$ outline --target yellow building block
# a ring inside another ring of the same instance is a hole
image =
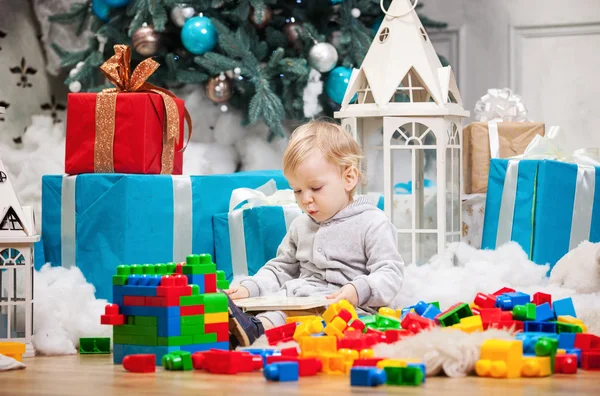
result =
[[[582,320],[581,320],[570,315],[565,315],[563,316],[558,316],[557,321],[560,322],[570,324],[577,325],[581,327],[583,333],[587,333],[587,327]]]
[[[317,357],[323,354],[332,353],[336,354],[337,350],[337,341],[336,337],[329,336],[315,337],[309,336],[300,338],[299,342],[301,351],[301,357]]]
[[[351,313],[352,319],[357,319],[358,316],[354,307],[346,300],[341,300],[336,303],[329,305],[329,306],[322,315],[322,317],[328,325],[339,313],[343,309],[344,309]]]
[[[326,374],[348,374],[352,366],[353,362],[346,359],[344,355],[337,353],[326,353],[319,356],[318,357],[322,364],[322,372]]]
[[[407,366],[407,362],[406,360],[398,359],[385,359],[378,362],[377,363],[377,368],[384,369],[382,368],[389,367],[405,367]]]
[[[223,312],[219,313],[210,313],[204,314],[204,316],[205,324],[224,323],[228,322],[229,317],[228,316],[228,312]]]
[[[375,355],[374,351],[371,349],[364,349],[359,352],[359,358],[364,359],[373,358]]]
[[[523,377],[543,377],[550,376],[552,373],[550,357],[527,356],[523,358],[523,361],[521,373]]]
[[[323,332],[323,325],[322,321],[318,318],[308,321],[301,322],[297,326],[295,331],[293,337],[297,342],[303,337],[309,336],[312,334],[317,334]]]
[[[14,342],[0,342],[0,354],[13,358],[21,363],[22,359],[22,355],[26,352],[26,346],[24,343]]]
[[[312,321],[316,319],[321,320],[321,317],[313,315],[308,315],[306,316],[301,316],[287,317],[286,320],[286,324],[293,323],[301,323],[307,321]]]
[[[329,336],[334,336],[340,339],[344,337],[344,331],[347,327],[347,323],[343,319],[339,317],[335,317],[331,322],[327,324],[327,325],[323,331]]]
[[[481,347],[481,353],[480,360],[476,362],[475,370],[478,376],[485,377],[491,376],[497,378],[515,378],[520,376],[523,363],[522,346],[522,341],[492,340],[485,340]]]
[[[379,315],[395,318],[399,318],[399,316],[397,316],[397,311],[391,308],[387,307],[380,307],[378,311]]]
[[[560,355],[566,354],[566,350],[564,349],[557,349],[557,353],[555,354]]]
[[[483,327],[481,316],[477,315],[467,317],[460,319],[461,330],[467,333],[471,333],[479,331],[481,332],[484,330]]]

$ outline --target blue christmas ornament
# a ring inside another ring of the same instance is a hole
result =
[[[343,3],[343,0],[329,0],[330,4],[335,5]]]
[[[351,76],[352,70],[353,69],[342,66],[338,66],[331,71],[326,81],[325,86],[325,91],[329,98],[334,102],[338,104],[341,104]]]
[[[109,7],[118,8],[123,7],[127,5],[132,1],[130,0],[103,0]]]
[[[217,45],[218,34],[212,23],[208,17],[201,16],[197,16],[187,20],[184,25],[181,31],[181,39],[184,46],[189,52],[197,55],[201,55],[212,50]]]
[[[101,20],[101,21],[106,22],[109,20],[109,16],[110,8],[103,0],[92,0],[92,10],[93,14]]]

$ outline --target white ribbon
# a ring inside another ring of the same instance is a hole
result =
[[[243,221],[243,214],[245,209],[262,206],[283,206],[285,226],[287,231],[294,218],[298,216],[301,212],[297,204],[292,190],[288,189],[284,190],[278,190],[275,181],[271,179],[270,181],[256,189],[244,188],[240,188],[233,191],[231,196],[228,219],[233,276],[248,276],[248,266],[246,253],[245,236]],[[246,201],[245,205],[239,206]]]
[[[192,254],[192,220],[193,218],[191,178],[188,176],[178,176],[172,176],[173,186],[173,261],[178,262],[185,261],[187,255]]]
[[[545,136],[538,135],[530,142],[523,155],[513,157],[509,162],[505,178],[498,224],[498,231],[496,241],[496,248],[511,240],[512,227],[516,197],[516,188],[518,176],[518,162],[522,159],[553,160],[578,164],[578,168],[571,227],[569,251],[573,249],[582,242],[589,239],[595,191],[595,167],[600,166],[600,148],[590,148],[580,149],[570,152],[566,149],[568,143],[566,137],[558,126],[551,126]]]
[[[491,158],[499,158],[499,150],[500,146],[499,137],[498,126],[497,121],[489,121],[488,124],[488,130]]]
[[[64,175],[62,179],[61,208],[61,263],[62,267],[69,268],[76,266],[76,213],[75,202],[76,182],[77,176],[72,176]]]

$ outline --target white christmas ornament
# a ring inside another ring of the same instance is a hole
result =
[[[71,77],[73,77],[80,71],[77,68],[73,68],[69,73],[70,78]]]
[[[170,14],[170,19],[176,26],[181,28],[185,23],[188,19],[192,18],[195,14],[195,9],[191,6],[184,4],[179,4],[172,8]]]
[[[77,93],[81,91],[82,87],[82,86],[81,82],[77,81],[74,81],[69,84],[69,90],[74,93]]]
[[[356,8],[353,8],[351,11],[351,15],[355,18],[359,18],[361,14],[361,13],[360,9]]]
[[[338,54],[336,48],[332,44],[328,43],[318,43],[313,46],[309,52],[309,64],[314,68],[320,72],[325,73],[330,71],[336,66],[338,59]]]

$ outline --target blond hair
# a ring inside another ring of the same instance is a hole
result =
[[[294,130],[291,136],[290,140],[283,157],[283,172],[287,175],[292,174],[305,159],[315,150],[319,150],[328,162],[341,167],[342,173],[351,167],[355,167],[358,171],[359,178],[356,186],[349,194],[353,195],[362,179],[361,162],[363,157],[361,149],[355,139],[337,123],[323,120],[314,120],[302,125]]]

